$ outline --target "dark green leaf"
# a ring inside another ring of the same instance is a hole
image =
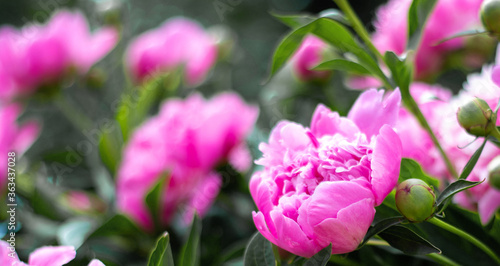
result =
[[[408,19],[408,50],[415,50],[418,46],[426,21],[433,9],[437,0],[413,0],[409,10]]]
[[[422,169],[420,165],[415,161],[411,159],[407,158],[403,158],[401,162],[401,168],[398,182],[403,182],[403,181],[408,179],[415,178],[420,179],[426,182],[426,183],[435,187],[439,187],[439,181],[436,179],[425,174]]]
[[[407,228],[402,226],[397,225],[393,226],[378,234],[380,237],[386,241],[393,247],[400,250],[406,254],[411,255],[424,255],[432,253],[436,253],[440,254],[441,252],[438,248],[433,245],[428,241],[418,235],[411,230]]]
[[[151,214],[156,225],[159,226],[159,217],[161,200],[162,196],[165,192],[165,188],[167,183],[168,185],[170,175],[167,173],[163,173],[158,180],[154,186],[150,189],[145,198],[146,205],[148,208]]]
[[[321,17],[328,18],[335,20],[341,23],[347,25],[351,25],[346,18],[339,10],[335,9],[328,9],[321,12],[316,16],[311,14],[296,14],[288,15],[278,14],[271,11],[271,15],[279,20],[286,25],[293,29],[298,28],[307,24],[308,24]]]
[[[487,139],[485,139],[480,147],[476,150],[467,163],[461,173],[459,179],[466,179],[472,171],[478,160],[482,152],[487,141]]]
[[[461,179],[463,180],[458,180],[451,184],[443,190],[443,191],[438,197],[436,203],[436,207],[437,205],[439,210],[440,205],[448,198],[452,197],[454,195],[459,192],[475,186],[483,182],[484,181],[474,182],[465,180]]]
[[[118,213],[102,225],[89,236],[89,238],[93,237],[104,236],[117,235],[126,236],[131,235],[142,234],[141,230],[127,217]]]
[[[275,266],[275,259],[274,257],[271,243],[266,239],[258,232],[256,232],[251,239],[248,244],[245,251],[244,256],[244,266]]]
[[[155,248],[150,255],[148,262],[148,266],[161,266],[165,265],[170,266],[174,266],[173,257],[170,244],[169,241],[170,240],[168,232],[165,232],[157,241]]]
[[[488,32],[484,30],[472,29],[474,30],[468,30],[457,33],[443,39],[436,43],[435,45],[438,45],[448,41],[452,39],[463,37],[472,36],[478,35],[487,34]]]
[[[371,72],[361,65],[357,63],[343,59],[336,59],[324,62],[313,68],[315,70],[339,70],[348,72],[361,75],[369,75],[372,73]]]
[[[340,50],[340,52],[348,52],[354,54],[358,59],[360,64],[379,78],[385,78],[384,74],[380,69],[375,58],[359,46],[348,29],[338,22],[328,18],[318,18],[310,23],[298,28],[294,30],[283,39],[278,46],[273,56],[271,69],[270,78],[285,64],[299,46],[303,39],[308,34],[314,34],[333,46]]]
[[[201,221],[198,216],[199,215],[194,215],[188,240],[184,246],[183,246],[180,258],[180,266],[194,266],[199,265],[199,259],[200,255],[199,252],[200,238],[202,227]]]
[[[321,250],[312,257],[304,262],[303,266],[323,266],[327,264],[331,256],[332,248],[332,244],[331,244]]]
[[[362,247],[370,238],[378,234],[391,227],[399,224],[406,220],[402,217],[392,217],[380,221],[375,224],[375,225],[371,226],[366,234],[364,239],[362,243],[360,244],[358,248]]]

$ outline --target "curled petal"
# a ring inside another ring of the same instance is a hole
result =
[[[340,210],[336,218],[330,218],[323,221],[313,228],[316,236],[317,236],[317,242],[322,246],[326,246],[332,242],[332,254],[341,254],[350,252],[355,250],[362,241],[374,218],[375,212],[373,199],[367,198]]]
[[[327,107],[319,103],[314,113],[311,123],[311,132],[318,138],[324,135],[333,135],[339,133],[345,136],[350,136],[354,137],[359,130],[355,124],[350,120],[339,116],[338,112],[333,112]]]
[[[396,124],[401,101],[401,95],[399,89],[396,90],[388,95],[384,101],[384,91],[378,91],[375,89],[370,89],[360,95],[349,112],[348,117],[350,119],[357,125],[359,129],[369,137],[377,135],[381,127],[386,124],[392,126]]]
[[[88,265],[89,266],[105,266],[105,264],[101,262],[101,261],[97,259],[93,259]]]
[[[380,133],[377,137],[374,151],[373,152],[373,158],[371,164],[372,173],[371,181],[372,189],[374,193],[376,201],[376,206],[380,205],[384,199],[396,185],[399,176],[402,150],[402,144],[397,134],[388,126],[386,125],[381,128]]]

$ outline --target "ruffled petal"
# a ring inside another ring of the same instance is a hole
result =
[[[333,135],[339,133],[345,136],[354,138],[359,130],[355,124],[350,120],[339,116],[338,112],[333,112],[327,107],[319,103],[314,113],[311,123],[311,131],[317,138],[321,137],[325,135]]]

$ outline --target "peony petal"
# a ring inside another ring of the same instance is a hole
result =
[[[203,217],[209,209],[217,196],[220,190],[222,183],[222,179],[217,173],[211,173],[201,181],[196,188],[191,188],[194,189],[190,192],[193,194],[191,198],[186,207],[186,209],[183,215],[183,221],[186,226],[191,224],[193,216],[195,212],[201,217]]]
[[[304,231],[308,232],[307,226],[311,229],[326,219],[331,218],[337,218],[340,211],[345,208],[355,203],[366,199],[370,199],[374,200],[374,196],[372,191],[359,183],[352,181],[336,181],[330,182],[324,181],[317,186],[313,194],[299,209],[299,216],[298,220],[301,225],[305,227]]]
[[[271,218],[276,228],[277,232],[277,237],[278,246],[294,254],[304,257],[310,257],[317,253],[321,249],[314,242],[314,241],[308,238],[296,221],[293,220],[285,216],[279,210],[271,211]]]
[[[492,80],[495,84],[496,85],[500,87],[500,65],[498,65],[493,68],[491,78]]]
[[[48,246],[42,247],[37,249],[30,254],[29,259],[29,265],[44,266],[61,266],[69,262],[75,258],[76,254],[75,248],[71,246]]]
[[[482,224],[487,224],[492,218],[494,214],[500,207],[500,191],[493,188],[490,188],[479,201],[478,204],[478,213],[479,213]]]
[[[319,245],[324,247],[332,243],[332,254],[341,254],[350,252],[355,250],[362,241],[374,218],[375,212],[373,199],[364,199],[349,206],[343,209],[338,212],[337,218],[330,218],[323,221],[313,228]]]
[[[393,126],[396,124],[401,101],[401,95],[399,89],[397,89],[391,93],[384,100],[384,91],[378,91],[375,89],[370,89],[360,95],[349,112],[348,117],[350,119],[358,126],[361,131],[366,134],[368,138],[377,134],[382,126],[386,124]]]
[[[372,158],[371,167],[372,171],[371,180],[372,189],[374,193],[376,201],[376,206],[380,205],[384,199],[396,185],[399,176],[402,150],[402,144],[397,134],[387,124],[380,129],[380,134],[377,136]]]

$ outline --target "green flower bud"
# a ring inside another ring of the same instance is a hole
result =
[[[500,156],[498,156],[495,158],[489,163],[487,168],[489,173],[488,181],[491,187],[495,188],[500,191]]]
[[[480,17],[483,25],[485,29],[491,33],[491,34],[498,35],[500,34],[500,0],[487,0],[482,3],[480,11]]]
[[[397,208],[401,214],[411,222],[421,222],[431,218],[435,210],[435,202],[436,198],[432,188],[423,181],[419,179],[409,179],[398,185],[395,197]]]
[[[495,124],[497,117],[496,113],[493,112],[489,106],[483,99],[476,98],[459,108],[457,112],[457,118],[459,123],[469,134],[477,136],[488,136],[492,131],[496,129]]]

